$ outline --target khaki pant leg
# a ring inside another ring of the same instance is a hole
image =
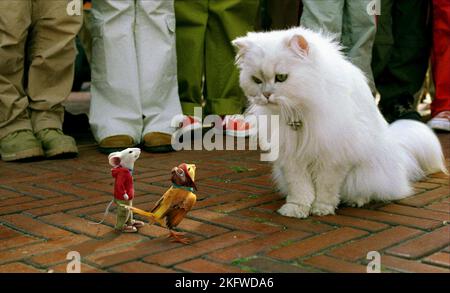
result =
[[[81,27],[82,21],[82,15],[68,15],[67,11],[68,1],[64,0],[56,0],[52,1],[44,0],[37,0],[33,2],[32,28],[30,32],[30,42],[28,50],[30,61],[30,66],[28,76],[28,95],[30,99],[31,120],[35,133],[46,128],[57,128],[61,129],[63,120],[64,109],[61,104],[67,97],[70,93],[73,82],[74,74],[74,62],[76,55],[75,38]]]
[[[27,111],[28,103],[28,99],[23,86],[25,59],[25,45],[28,34],[28,30],[31,23],[31,1],[0,1],[0,139],[13,132],[24,129],[32,129]]]

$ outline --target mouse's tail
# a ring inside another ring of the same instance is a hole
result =
[[[109,212],[109,210],[111,206],[114,201],[114,199],[112,199],[109,203],[106,208],[103,216],[100,222],[89,222],[89,224],[98,225],[103,223],[107,216]]]

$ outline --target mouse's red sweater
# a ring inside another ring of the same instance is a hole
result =
[[[114,197],[118,200],[132,200],[134,196],[133,178],[130,170],[121,166],[114,168],[110,171],[112,171],[112,175],[115,179],[114,192]],[[124,199],[124,194],[128,194],[128,199]]]

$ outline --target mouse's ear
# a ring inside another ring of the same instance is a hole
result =
[[[121,164],[121,159],[120,152],[113,152],[108,156],[109,164],[114,167],[116,167]]]

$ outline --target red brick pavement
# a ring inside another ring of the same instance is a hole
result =
[[[198,204],[178,228],[191,238],[193,244],[187,245],[171,243],[166,239],[166,230],[156,225],[143,227],[138,234],[118,234],[113,231],[114,215],[110,214],[102,225],[89,225],[89,221],[100,219],[104,209],[111,197],[113,183],[106,156],[97,152],[95,145],[81,145],[79,159],[22,163],[0,163],[0,272],[65,272],[68,261],[66,257],[69,251],[78,251],[82,258],[82,272],[366,272],[367,252],[374,250],[381,253],[382,272],[450,272],[450,236],[449,231],[450,209],[449,178],[443,174],[435,174],[426,180],[415,184],[416,194],[406,199],[393,203],[373,203],[363,208],[341,207],[335,216],[314,217],[304,220],[283,217],[274,212],[283,204],[282,196],[275,191],[270,180],[270,166],[260,160],[257,152],[246,151],[182,152],[166,154],[143,154],[136,164],[135,180],[136,196],[135,205],[148,210],[168,186],[168,173],[172,166],[186,160],[198,164]],[[440,134],[441,141],[449,158],[450,134]]]

